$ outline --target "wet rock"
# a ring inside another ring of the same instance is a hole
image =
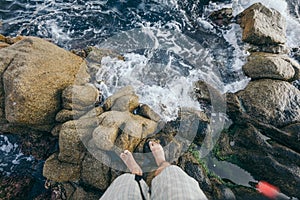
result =
[[[161,120],[161,117],[155,112],[148,106],[148,105],[144,104],[140,106],[137,112],[137,114],[149,119],[153,120],[153,121],[157,122]]]
[[[62,93],[62,99],[64,103],[71,103],[85,107],[87,106],[94,105],[97,100],[98,100],[99,96],[99,92],[96,87],[90,84],[87,84],[83,85],[72,85],[67,87]]]
[[[232,188],[232,190],[234,193],[236,199],[239,200],[248,200],[268,200],[270,199],[264,196],[260,193],[258,193],[256,189],[247,187],[240,186],[236,186]]]
[[[80,165],[78,165],[67,163],[62,162],[58,160],[58,155],[56,154],[54,154],[48,158],[45,163],[43,170],[43,176],[44,176],[48,179],[59,182],[74,181],[78,181],[80,178]]]
[[[300,142],[300,123],[297,123],[293,124],[286,126],[280,129],[294,136],[295,139],[299,142]]]
[[[57,151],[57,138],[54,137],[48,133],[38,132],[29,132],[26,134],[19,134],[19,138],[20,142],[21,152],[26,155],[30,155],[34,157],[35,159],[40,160],[46,160],[53,152]]]
[[[268,79],[263,79],[256,81],[250,82],[248,86],[243,90],[237,93],[237,95],[241,102],[247,114],[261,122],[279,127],[287,125],[296,122],[300,121],[300,91],[289,83],[281,81]]]
[[[280,44],[284,44],[286,41],[286,22],[283,16],[276,10],[267,8],[262,3],[256,3],[251,6],[242,12],[239,16],[240,20],[240,24],[243,30],[243,34],[242,37],[243,41],[253,44],[258,45]]]
[[[90,154],[87,154],[84,159],[82,165],[82,167],[81,180],[85,183],[98,189],[103,190],[104,190],[109,186],[110,182],[110,178],[109,167],[104,164],[100,161],[98,160]]]
[[[194,85],[194,92],[193,94],[195,99],[196,99],[202,104],[200,105],[204,105],[204,109],[209,111],[210,113],[212,109],[213,109],[218,112],[222,112],[225,111],[224,106],[225,102],[226,102],[223,96],[219,90],[204,81],[200,80],[201,81],[197,81]]]
[[[218,153],[223,159],[227,159],[241,167],[247,171],[253,176],[255,180],[264,180],[276,186],[280,187],[280,191],[291,196],[299,196],[299,192],[294,188],[298,188],[300,183],[299,166],[300,159],[300,154],[265,137],[265,132],[260,132],[257,128],[250,124],[247,124],[243,126],[233,126],[230,130],[230,134],[225,134],[221,137],[231,137],[226,141],[234,141],[234,145],[230,145],[230,142],[224,142],[225,140],[219,143],[220,150]]]
[[[248,62],[243,66],[243,70],[247,76],[251,77],[253,79],[257,79],[268,78],[273,79],[286,80],[284,81],[290,80],[294,77],[295,73],[295,71],[291,63],[287,61],[287,56],[285,55],[272,54],[266,53],[258,52],[256,53],[252,53],[250,57],[248,57]]]
[[[232,21],[233,17],[233,12],[232,8],[223,8],[223,9],[216,11],[212,12],[209,16],[209,20],[210,19],[216,24],[219,26],[225,26],[229,25]]]
[[[34,179],[32,177],[24,176],[19,176],[14,175],[10,176],[0,176],[0,199],[7,200],[11,199],[18,200],[23,200],[23,199],[28,197],[28,195],[27,195],[30,191],[31,190],[34,183]]]
[[[250,47],[248,47],[247,51],[252,52],[262,52],[276,54],[290,54],[290,50],[288,46],[285,44],[278,44],[274,45],[260,46],[253,45],[250,45]]]
[[[101,62],[102,58],[109,56],[109,57],[114,58],[121,60],[124,60],[124,57],[111,50],[105,49],[101,49],[94,47],[86,47],[88,48],[84,49],[84,54],[87,55],[86,58],[88,65],[88,71],[91,76],[92,82],[96,82],[96,75],[99,70],[101,66]]]
[[[106,111],[110,110],[113,106],[117,106],[115,108],[116,111],[125,111],[125,109],[131,112],[136,108],[137,108],[139,104],[138,102],[138,98],[134,97],[135,96],[134,89],[132,86],[128,86],[121,89],[117,92],[111,96],[107,98],[105,102],[104,101],[103,109]],[[119,102],[120,105],[115,105],[115,104],[119,98],[124,98],[124,102],[123,103],[121,99]],[[120,106],[123,109],[121,110],[116,109]],[[132,98],[126,98],[124,97],[128,96]],[[132,99],[132,101],[129,100]]]
[[[179,135],[183,138],[190,142],[193,142],[197,144],[202,144],[203,141],[206,136],[206,135],[210,135],[211,129],[210,124],[210,120],[207,115],[203,112],[187,108],[182,108],[180,112],[180,119],[179,123],[180,123],[179,131]]]
[[[179,158],[179,164],[178,164],[188,175],[192,177],[198,182],[200,187],[204,192],[210,196],[211,196],[212,190],[212,184],[209,179],[205,171],[205,170],[193,156],[188,152]]]
[[[61,101],[60,94],[63,89],[77,81],[80,83],[87,81],[89,75],[85,72],[86,67],[85,63],[81,58],[54,45],[41,39],[32,37],[27,37],[9,47],[0,50],[1,64],[0,75],[3,76],[3,83],[5,94],[5,109],[6,119],[11,123],[25,125],[39,129],[42,124],[49,133],[55,121],[55,115],[59,109]],[[1,83],[0,89],[3,87]]]

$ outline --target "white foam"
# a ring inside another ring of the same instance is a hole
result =
[[[1,137],[4,138],[4,145],[3,143],[0,147],[0,150],[6,153],[6,154],[12,151],[13,149],[14,151],[14,145],[7,140],[9,139],[5,136]]]
[[[179,76],[177,72],[173,70],[167,64],[166,66],[162,65],[159,67],[165,68],[161,71],[156,71],[155,67],[156,67],[160,64],[157,64],[151,68],[146,57],[142,55],[131,53],[125,55],[125,61],[123,61],[106,57],[102,59],[102,66],[97,75],[98,79],[104,82],[109,91],[109,95],[113,93],[122,87],[128,85],[133,85],[140,98],[140,102],[149,105],[167,121],[171,120],[177,117],[179,107],[193,107],[199,109],[199,104],[190,97],[193,81],[189,79],[190,77]],[[161,79],[159,73],[164,73]],[[153,76],[153,79],[149,78]],[[159,78],[156,81],[155,78]]]

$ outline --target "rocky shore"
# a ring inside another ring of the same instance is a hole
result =
[[[198,181],[200,186],[209,199],[266,199],[255,188],[256,182],[249,183],[247,187],[220,178],[210,170],[200,157],[196,147],[202,145],[205,137],[212,135],[211,121],[212,103],[210,99],[212,91],[227,101],[227,114],[232,121],[231,127],[223,130],[211,155],[221,160],[228,161],[241,167],[251,174],[256,181],[264,180],[280,188],[281,192],[291,197],[300,198],[300,91],[292,84],[300,78],[300,64],[289,56],[289,49],[286,45],[285,20],[279,12],[258,3],[248,8],[235,18],[243,30],[242,40],[248,44],[250,54],[248,61],[243,67],[244,73],[252,79],[245,89],[236,93],[220,94],[208,84],[200,80],[195,86],[196,96],[200,102],[209,106],[206,111],[198,111],[182,107],[178,117],[175,121],[165,122],[147,105],[141,103],[132,86],[125,87],[105,99],[95,83],[95,77],[103,57],[109,56],[122,60],[122,55],[107,50],[90,47],[80,51],[67,51],[43,39],[32,37],[20,37],[12,38],[0,36],[0,134],[18,134],[21,138],[23,152],[45,162],[43,168],[46,190],[33,199],[99,199],[115,178],[127,170],[118,156],[122,150],[127,149],[134,152],[145,173],[145,179],[150,183],[156,166],[146,142],[152,139],[159,140],[165,147],[167,160],[179,166]],[[0,177],[0,199],[23,199],[31,189],[35,179],[21,176]]]

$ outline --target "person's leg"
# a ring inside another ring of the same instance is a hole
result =
[[[132,174],[127,173],[120,176],[116,179],[113,182],[105,192],[101,198],[99,199],[102,200],[125,200],[130,199],[130,200],[134,199],[141,200],[143,199],[141,192],[142,189],[142,191],[145,198],[145,199],[149,199],[149,192],[148,194],[149,189],[147,185],[144,180],[140,180],[139,183],[136,179],[136,174],[139,178],[142,174],[142,170],[141,169],[134,159],[132,155],[129,151],[125,150],[120,156],[121,158],[129,169]],[[140,182],[140,187],[139,185]]]
[[[160,200],[166,199],[179,200],[183,199],[188,200],[196,199],[199,200],[206,200],[207,198],[203,192],[200,188],[197,181],[188,175],[180,168],[178,166],[172,165],[165,161],[164,151],[161,145],[154,142],[150,142],[149,145],[158,166],[159,166],[156,172],[156,177],[152,181],[152,186],[151,199]]]

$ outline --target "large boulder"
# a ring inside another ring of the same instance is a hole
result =
[[[0,50],[0,76],[4,76],[0,84],[1,98],[1,103],[3,107],[3,87],[5,93],[5,116],[9,123],[24,125],[39,129],[42,124],[44,130],[49,131],[52,125],[55,121],[55,115],[60,108],[61,100],[60,96],[63,89],[75,83],[80,84],[88,81],[89,77],[86,71],[86,64],[83,59],[42,39],[31,37],[26,38],[6,48]],[[4,114],[3,109],[0,116]]]
[[[237,93],[238,97],[241,101],[246,113],[252,117],[266,124],[270,124],[275,126],[280,127],[296,122],[300,122],[300,91],[288,82],[281,81],[268,79],[262,79],[256,81],[250,82],[248,86],[243,90]]]
[[[243,66],[243,70],[247,76],[251,77],[253,79],[259,79],[266,78],[284,80],[289,80],[293,78],[295,74],[295,71],[292,64],[288,59],[289,59],[287,55],[269,54],[271,53],[255,52],[257,53],[252,53],[250,57],[248,57],[248,62]]]
[[[253,44],[258,45],[282,44],[286,43],[286,22],[284,17],[276,10],[267,8],[262,3],[256,3],[251,6],[242,12],[239,16],[240,20],[240,24],[243,30],[243,34],[242,37],[243,41]]]

